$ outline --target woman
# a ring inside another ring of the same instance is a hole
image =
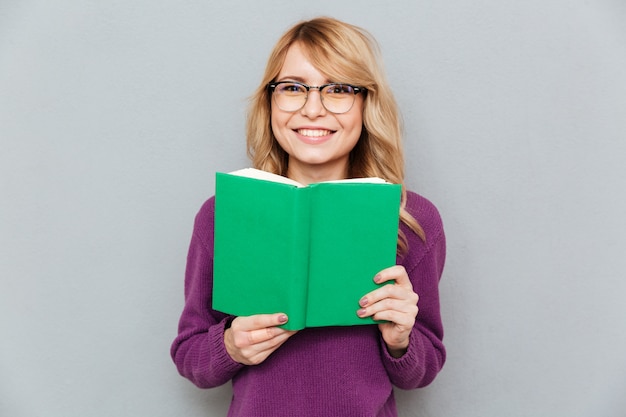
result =
[[[296,332],[280,328],[289,318],[282,313],[244,317],[229,316],[211,309],[214,199],[209,199],[197,215],[189,252],[185,283],[185,305],[171,353],[180,373],[201,388],[216,387],[232,379],[233,397],[228,416],[397,416],[392,386],[411,390],[429,384],[443,366],[445,353],[439,307],[438,283],[442,273],[445,255],[445,239],[439,214],[432,204],[417,194],[403,190],[400,218],[397,265],[379,272],[373,279],[378,283],[393,282],[362,296],[356,315],[385,321],[381,324],[349,327],[309,328]],[[385,77],[375,41],[363,29],[329,18],[319,18],[298,24],[283,35],[272,52],[261,84],[252,97],[247,126],[248,152],[255,167],[307,183],[355,177],[379,176],[391,182],[403,184],[403,160],[399,114]]]

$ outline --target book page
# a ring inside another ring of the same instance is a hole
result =
[[[354,178],[338,180],[326,181],[322,182],[325,183],[367,183],[382,184],[386,184],[384,183],[390,184],[390,183],[383,179],[378,177],[368,177],[364,178]]]
[[[251,178],[258,179],[291,185],[298,187],[304,187],[306,186],[296,181],[286,177],[268,172],[260,170],[253,168],[246,168],[231,172],[229,174],[238,176]]]
[[[286,184],[302,188],[307,186],[289,178],[254,168],[246,168],[231,172],[229,174],[238,176],[251,178]],[[337,180],[325,181],[320,183],[373,183],[378,184],[390,183],[383,179],[376,177],[367,177],[365,178],[353,178]]]

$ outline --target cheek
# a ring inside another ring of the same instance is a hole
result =
[[[285,117],[284,113],[279,111],[275,111],[272,109],[270,117],[271,126],[273,131],[275,134],[282,129],[284,129],[288,120],[288,117]]]
[[[361,134],[363,129],[361,125],[360,125],[352,132],[351,133],[351,138],[350,143],[351,141],[351,147],[354,148],[359,141],[361,137]]]
[[[363,104],[362,100],[357,100],[351,112],[347,116],[349,117],[346,122],[351,128],[353,130],[358,133],[359,137],[363,126],[363,115],[364,111]]]
[[[272,111],[270,120],[272,132],[277,139],[280,135],[280,127],[281,123],[280,122],[280,118]]]
[[[352,141],[356,142],[360,138],[362,130],[364,129],[363,125],[363,121],[361,116],[362,115],[358,114],[345,123],[346,130],[349,131],[349,134]]]
[[[272,132],[274,136],[280,147],[284,150],[288,144],[285,138],[285,132],[287,120],[289,118],[281,117],[281,113],[272,111],[270,121]]]

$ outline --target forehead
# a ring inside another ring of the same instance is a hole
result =
[[[278,81],[287,80],[291,80],[298,81],[313,85],[319,85],[330,81],[329,79],[316,68],[307,56],[307,54],[300,44],[294,43],[289,48],[287,52],[282,66],[277,79]]]

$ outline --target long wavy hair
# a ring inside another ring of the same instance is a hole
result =
[[[288,164],[288,155],[278,144],[271,127],[271,93],[267,86],[279,74],[290,46],[297,42],[313,65],[330,80],[337,82],[342,81],[367,88],[363,111],[363,129],[358,142],[351,152],[349,162],[349,177],[380,177],[390,182],[403,185],[399,219],[424,241],[424,231],[414,217],[406,211],[406,190],[404,184],[404,163],[402,143],[402,124],[397,104],[386,79],[378,45],[374,38],[364,29],[327,17],[321,17],[296,24],[279,39],[270,55],[261,83],[250,99],[247,121],[247,152],[255,168],[286,176]],[[399,229],[398,244],[398,253],[405,253],[408,248],[406,237]]]

